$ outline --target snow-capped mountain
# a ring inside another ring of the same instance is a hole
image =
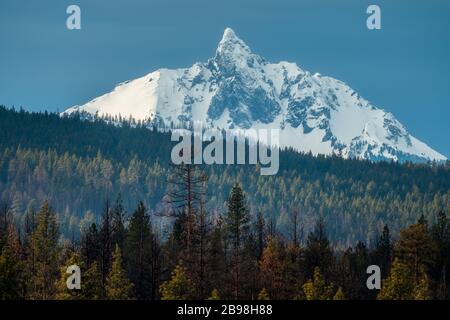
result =
[[[192,121],[201,122],[208,126],[224,129],[239,128],[280,128],[280,146],[318,154],[329,154],[338,153],[345,157],[353,157],[376,160],[384,159],[421,161],[436,160],[446,160],[444,156],[409,134],[405,128],[392,114],[372,105],[344,83],[336,79],[308,72],[289,62],[270,63],[254,53],[231,29],[227,28],[213,58],[204,63],[197,63],[189,68],[172,70],[160,69],[143,77],[119,84],[112,92],[103,95],[83,105],[72,107],[62,113],[85,112],[102,116],[110,115],[170,125]]]

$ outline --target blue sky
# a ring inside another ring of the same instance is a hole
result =
[[[117,83],[140,76],[162,67],[185,67],[212,57],[225,27],[230,26],[257,53],[272,61],[285,60],[295,62],[304,69],[335,77],[345,82],[374,104],[391,112],[403,123],[412,134],[450,158],[450,0],[398,0],[392,1],[370,0],[148,0],[69,0],[0,0],[0,104],[22,106],[29,110],[63,110],[71,105],[83,103],[112,89]],[[369,31],[366,27],[366,9],[369,4],[378,4],[382,11],[382,31]],[[82,30],[70,31],[66,28],[66,7],[71,4],[80,5],[82,13]]]

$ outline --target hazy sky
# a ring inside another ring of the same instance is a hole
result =
[[[255,52],[274,62],[285,60],[297,63],[301,68],[337,78],[345,82],[375,105],[392,112],[412,134],[448,157],[450,153],[450,0],[370,0],[116,0],[112,1],[88,0],[39,0],[0,0],[0,104],[34,110],[61,111],[74,104],[80,104],[109,91],[118,83],[141,76],[162,67],[173,68],[190,66],[197,61],[205,61],[213,55],[225,27],[230,26]],[[382,11],[382,30],[370,32],[366,27],[366,9],[369,4],[378,4]],[[66,9],[71,3],[81,6],[82,30],[70,31],[66,28]]]

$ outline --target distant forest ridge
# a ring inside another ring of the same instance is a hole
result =
[[[167,178],[173,170],[170,159],[170,151],[173,144],[170,140],[170,133],[150,130],[142,124],[123,121],[118,126],[101,119],[86,121],[79,115],[62,118],[56,113],[33,113],[0,107],[0,201],[11,207],[18,224],[23,221],[26,211],[32,207],[38,207],[47,199],[58,215],[64,237],[79,236],[81,224],[93,219],[98,221],[107,198],[112,202],[120,194],[128,213],[132,212],[138,202],[143,201],[151,213],[156,225],[165,226],[160,217],[168,209],[163,200],[168,194]],[[206,203],[206,208],[210,217],[216,217],[226,211],[226,201],[234,183],[239,182],[247,196],[249,208],[254,216],[258,211],[282,234],[288,234],[292,212],[299,212],[304,235],[310,231],[319,217],[323,217],[331,240],[338,248],[353,245],[360,240],[371,245],[387,224],[394,234],[423,215],[430,221],[435,221],[439,210],[448,211],[450,195],[450,162],[423,164],[384,162],[374,162],[351,159],[343,159],[337,156],[315,156],[298,153],[292,150],[282,150],[280,154],[280,170],[276,176],[260,176],[258,167],[250,165],[215,165],[202,167],[208,177]]]

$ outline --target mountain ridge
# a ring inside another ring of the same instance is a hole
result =
[[[205,126],[223,129],[248,129],[275,128],[280,129],[280,147],[291,147],[299,151],[317,154],[339,154],[346,158],[424,162],[434,160],[443,161],[447,158],[412,136],[400,122],[390,113],[375,107],[342,81],[303,70],[294,63],[284,61],[272,63],[253,53],[248,45],[230,28],[226,28],[214,56],[205,63],[198,62],[189,68],[173,69],[159,69],[140,78],[124,82],[115,87],[113,91],[92,100],[85,104],[72,107],[61,114],[65,115],[75,112],[86,112],[90,114],[130,117],[150,123],[162,123],[169,125],[190,122],[202,122]]]

